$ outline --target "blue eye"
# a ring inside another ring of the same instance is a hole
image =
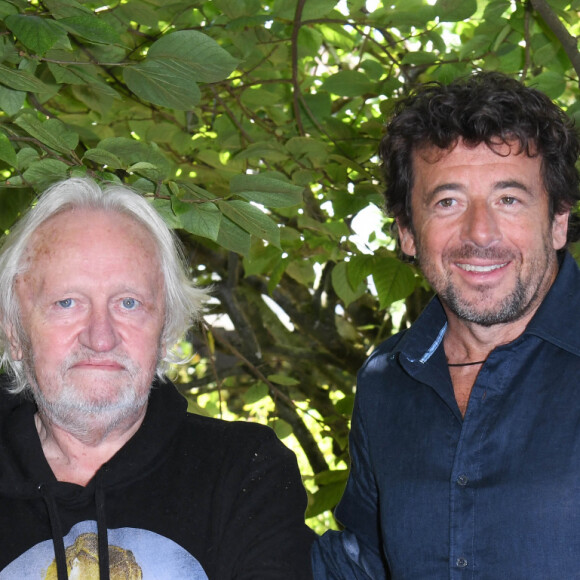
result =
[[[136,299],[132,298],[124,298],[122,301],[122,305],[124,309],[131,310],[135,309],[138,305],[139,303]]]
[[[61,300],[60,299],[57,303],[61,308],[68,309],[74,306],[75,302],[73,299],[69,298]]]

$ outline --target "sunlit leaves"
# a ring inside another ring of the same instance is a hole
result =
[[[34,196],[55,180],[71,175],[89,175],[130,185],[144,195],[182,239],[195,279],[215,289],[210,318],[231,315],[223,339],[232,342],[230,351],[209,328],[190,368],[179,374],[180,380],[199,389],[200,396],[187,392],[191,409],[212,415],[222,413],[268,423],[289,440],[312,437],[303,448],[320,447],[330,470],[313,460],[320,477],[313,479],[310,514],[335,505],[344,484],[347,432],[356,372],[368,352],[395,330],[403,310],[410,321],[422,307],[424,282],[416,268],[398,260],[388,220],[367,220],[369,204],[382,208],[384,183],[377,150],[385,124],[402,96],[419,81],[447,82],[481,68],[507,72],[547,92],[579,119],[578,75],[556,35],[527,3],[507,0],[395,0],[388,1],[284,0],[126,0],[109,5],[77,0],[0,1],[0,228],[9,227]],[[580,35],[577,7],[561,0],[548,4],[574,38]]]

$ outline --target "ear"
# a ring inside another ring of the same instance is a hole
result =
[[[555,215],[552,224],[552,242],[554,250],[558,250],[562,248],[566,245],[568,228],[568,224],[570,213],[568,210],[567,212],[561,213]]]
[[[10,344],[10,353],[13,360],[18,361],[22,360],[23,356],[23,350],[17,335],[12,326],[8,326],[10,327],[4,329]]]
[[[399,219],[396,220],[399,239],[400,246],[402,251],[406,254],[410,256],[415,256],[417,252],[416,251],[416,247],[414,235],[410,227],[402,225]]]

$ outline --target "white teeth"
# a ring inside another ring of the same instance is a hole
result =
[[[507,263],[498,264],[486,266],[482,266],[470,264],[457,264],[460,268],[466,271],[477,272],[483,272],[481,273],[489,272],[504,267]]]

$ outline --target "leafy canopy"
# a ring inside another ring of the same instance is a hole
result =
[[[336,505],[347,475],[347,434],[357,370],[373,347],[416,317],[431,294],[417,269],[398,259],[387,219],[380,214],[382,187],[376,153],[385,120],[398,98],[414,83],[430,80],[446,81],[479,68],[504,71],[536,85],[563,106],[572,117],[579,117],[578,70],[579,0],[264,0],[114,0],[106,4],[95,0],[0,0],[0,228],[5,232],[46,186],[68,176],[86,175],[129,184],[149,199],[182,238],[194,277],[202,284],[213,284],[213,301],[202,327],[180,345],[193,356],[189,366],[175,370],[178,385],[196,412],[268,422],[298,453],[311,498],[309,514],[316,529],[333,524],[325,510]]]

